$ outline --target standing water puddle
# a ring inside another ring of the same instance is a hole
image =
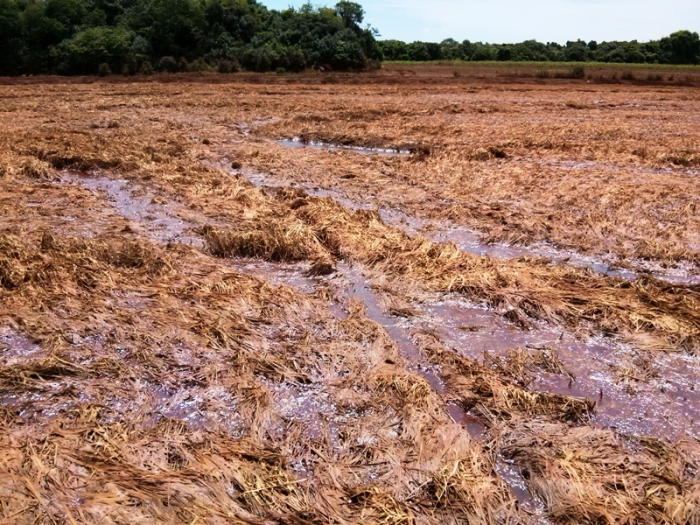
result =
[[[540,243],[528,246],[512,245],[501,243],[488,244],[483,242],[478,232],[453,224],[444,225],[438,222],[411,217],[396,209],[382,209],[378,212],[384,223],[402,230],[411,236],[421,234],[431,241],[441,243],[452,242],[462,251],[481,256],[487,256],[498,259],[513,259],[527,256],[538,258],[544,257],[551,260],[553,264],[561,264],[581,268],[589,268],[595,272],[610,276],[632,281],[640,277],[642,272],[616,267],[614,262],[561,249],[554,246]],[[644,261],[634,261],[637,266],[648,268],[644,273],[669,283],[689,286],[700,284],[700,275],[688,264],[673,268],[663,268]]]
[[[598,426],[615,428],[623,433],[650,436],[671,440],[700,437],[700,392],[696,391],[695,385],[700,377],[700,358],[683,354],[666,354],[650,359],[629,346],[602,337],[579,340],[568,333],[540,324],[531,330],[521,330],[514,327],[501,317],[488,310],[454,298],[427,302],[417,307],[421,314],[414,322],[416,328],[427,330],[434,334],[448,347],[463,356],[479,361],[487,354],[490,358],[484,363],[489,366],[491,358],[505,358],[509,351],[519,347],[535,354],[552,355],[552,350],[572,377],[565,373],[554,373],[535,367],[530,371],[528,388],[533,391],[593,399],[597,404],[593,423]]]
[[[12,366],[18,364],[22,364],[35,359],[42,359],[46,357],[46,352],[39,346],[31,341],[25,336],[8,327],[0,328],[0,366]]]
[[[200,238],[188,233],[196,224],[178,218],[177,214],[183,210],[182,206],[171,202],[163,203],[152,190],[144,188],[132,182],[122,179],[113,179],[95,174],[67,171],[60,173],[60,183],[78,185],[82,186],[96,193],[107,195],[113,205],[121,216],[132,221],[150,237],[160,242],[173,242],[203,246]]]
[[[400,156],[409,155],[412,153],[410,149],[364,147],[348,145],[343,145],[320,141],[305,141],[298,137],[292,137],[294,138],[275,141],[280,145],[293,148],[309,148],[323,150],[350,151],[367,155]]]
[[[412,371],[424,377],[439,394],[446,394],[445,386],[438,374],[423,357],[418,346],[411,337],[409,327],[404,325],[399,318],[386,315],[377,296],[367,281],[356,268],[342,262],[338,267],[338,275],[347,282],[347,299],[353,298],[360,301],[365,307],[365,315],[382,326],[398,346],[400,355],[411,363],[408,368]]]

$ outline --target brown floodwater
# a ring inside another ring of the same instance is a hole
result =
[[[425,360],[411,334],[419,330],[433,330],[444,344],[465,357],[481,360],[485,352],[492,356],[503,356],[509,350],[519,347],[535,349],[545,347],[556,349],[562,362],[575,377],[545,372],[533,373],[529,389],[591,399],[597,402],[594,424],[634,435],[648,435],[665,439],[697,438],[700,434],[700,395],[695,386],[700,378],[700,364],[697,357],[678,354],[670,354],[654,358],[650,365],[645,363],[646,356],[633,348],[604,337],[581,340],[570,334],[542,325],[530,330],[522,330],[511,325],[499,313],[453,298],[442,297],[416,306],[421,315],[411,318],[399,318],[384,313],[381,302],[367,281],[357,269],[341,263],[333,279],[344,280],[347,300],[353,297],[365,304],[367,315],[382,326],[397,344],[400,352],[410,363],[411,370],[424,376],[437,392],[444,393],[445,387],[439,372]],[[188,234],[194,224],[177,218],[178,204],[153,201],[154,193],[128,181],[78,173],[62,173],[62,182],[82,185],[107,197],[119,213],[156,240],[201,245],[201,240]],[[303,263],[273,263],[251,259],[232,259],[227,262],[237,271],[253,275],[274,284],[290,286],[301,293],[311,295],[324,280],[306,276],[307,265]],[[459,232],[462,247],[470,243],[484,255],[509,257],[523,255],[512,247],[482,245],[469,232]],[[390,224],[402,225],[410,233],[426,229],[423,221],[400,213],[383,213],[383,219]],[[339,318],[344,314],[338,302],[331,302],[333,314]],[[453,418],[464,418],[453,407]],[[642,373],[637,372],[639,361],[645,367]],[[261,179],[252,181],[261,186],[266,181]]]
[[[339,289],[339,295],[344,294],[345,302],[354,299],[360,301],[365,307],[365,315],[382,326],[397,345],[400,353],[409,363],[408,369],[424,377],[435,390],[442,395],[446,393],[445,385],[439,374],[438,370],[429,363],[422,354],[417,344],[412,337],[410,327],[405,324],[403,318],[385,314],[379,298],[358,268],[343,262],[338,265],[334,279]],[[338,283],[339,279],[343,283]]]
[[[510,350],[520,347],[536,351],[545,347],[555,349],[564,365],[574,377],[542,371],[532,374],[531,390],[591,399],[597,403],[593,424],[628,434],[650,436],[671,441],[687,438],[696,439],[700,436],[700,397],[694,385],[700,380],[700,358],[683,354],[668,354],[651,358],[633,347],[607,337],[580,338],[571,333],[540,324],[529,330],[523,330],[506,321],[502,314],[455,297],[440,297],[416,306],[421,315],[411,318],[398,318],[383,313],[380,301],[360,272],[347,265],[339,264],[336,278],[346,280],[347,297],[355,297],[365,303],[367,316],[382,325],[397,344],[402,355],[410,362],[413,369],[424,376],[439,393],[445,390],[438,372],[428,366],[410,334],[419,330],[430,330],[437,334],[444,344],[465,357],[483,362],[484,353],[496,357],[503,356]],[[381,210],[380,215],[386,223],[404,229],[410,236],[420,233],[439,241],[452,241],[465,251],[486,256],[507,258],[544,255],[525,247],[483,244],[476,233],[458,228],[439,230],[433,226],[426,228],[427,222],[395,210]],[[639,274],[624,270],[612,270],[603,263],[578,254],[558,254],[554,248],[547,254],[555,263],[589,267],[595,271],[633,280]],[[258,173],[249,180],[260,187],[276,182],[267,175]],[[336,197],[338,191],[303,187],[311,195]],[[454,407],[454,419],[462,417]],[[356,208],[364,207],[354,202]]]
[[[564,366],[572,375],[539,371],[533,372],[529,390],[586,398],[596,401],[595,415],[592,423],[597,426],[614,428],[625,434],[651,436],[672,441],[685,438],[696,439],[700,436],[700,395],[695,386],[700,379],[700,357],[679,353],[656,355],[651,356],[631,346],[607,337],[577,337],[571,333],[542,324],[535,324],[532,329],[524,330],[514,326],[502,316],[484,307],[467,302],[458,297],[442,297],[415,306],[420,314],[411,319],[411,324],[417,329],[428,330],[439,338],[443,344],[465,357],[484,362],[485,353],[491,357],[504,357],[508,351],[519,347],[536,351],[554,349]]]

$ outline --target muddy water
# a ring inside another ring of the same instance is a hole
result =
[[[499,455],[495,459],[495,469],[500,479],[505,482],[515,497],[522,509],[531,514],[531,518],[526,525],[545,525],[549,523],[545,516],[546,509],[543,503],[537,498],[535,498],[529,490],[526,482],[516,465]]]
[[[633,349],[603,338],[580,341],[571,336],[544,326],[528,331],[514,329],[498,314],[454,298],[440,298],[417,305],[418,315],[409,319],[395,317],[385,314],[378,297],[358,269],[341,264],[335,277],[345,283],[346,299],[354,298],[363,302],[368,316],[384,327],[397,344],[401,353],[411,364],[411,369],[425,377],[437,391],[443,393],[445,388],[437,371],[426,362],[411,335],[418,330],[429,330],[437,334],[444,344],[464,356],[479,360],[486,351],[493,356],[504,355],[507,350],[517,347],[540,348],[544,346],[555,348],[564,364],[577,378],[572,381],[566,374],[534,373],[531,390],[590,398],[597,402],[596,425],[613,427],[624,433],[653,436],[672,440],[700,436],[700,396],[694,384],[700,379],[700,364],[696,357],[676,355],[657,357],[640,372],[638,362],[645,358]],[[154,239],[164,242],[199,243],[187,233],[193,225],[177,218],[178,206],[154,201],[154,192],[126,181],[64,172],[63,183],[79,184],[109,197],[117,211]],[[277,264],[245,259],[229,261],[236,270],[257,276],[274,284],[288,285],[304,294],[313,294],[321,280],[304,276],[306,268],[304,264]],[[401,223],[409,231],[419,231],[423,226],[421,221],[404,215],[384,214],[385,221]],[[484,431],[456,407],[450,407],[453,418],[470,424],[470,432],[476,437]],[[15,341],[10,352],[23,352],[28,343]],[[0,337],[0,351],[9,346],[10,336],[4,335]],[[336,304],[335,315],[342,315]]]
[[[184,388],[178,384],[164,385],[145,385],[141,392],[144,404],[149,407],[149,411],[153,414],[152,423],[156,423],[158,416],[180,421],[187,424],[191,429],[225,429],[229,435],[243,437],[246,425],[238,411],[238,401],[233,393],[221,386],[213,385],[203,388]]]
[[[656,278],[670,283],[688,286],[700,284],[700,274],[689,264],[681,264],[674,268],[663,268],[658,264],[647,261],[631,261],[632,266],[644,268],[644,272],[636,271],[617,267],[614,260],[607,260],[566,250],[550,245],[539,243],[526,246],[498,243],[488,244],[483,242],[478,232],[454,224],[420,219],[408,216],[399,210],[382,208],[379,212],[384,223],[401,229],[411,236],[420,234],[432,241],[441,243],[452,242],[463,251],[481,256],[487,256],[498,259],[511,259],[523,257],[543,257],[551,260],[554,265],[560,264],[580,268],[589,268],[594,272],[627,280],[634,280],[643,275],[650,275]]]
[[[437,392],[444,395],[446,391],[444,383],[439,376],[439,372],[432,367],[423,356],[418,346],[411,336],[409,324],[405,323],[403,319],[385,314],[378,296],[372,289],[370,284],[357,268],[341,262],[337,269],[336,279],[342,279],[344,290],[340,289],[340,295],[345,294],[345,300],[356,299],[365,305],[365,315],[382,326],[398,346],[399,352],[410,364],[408,368],[412,371],[424,377]]]
[[[401,355],[411,363],[410,369],[424,376],[438,393],[446,392],[439,371],[427,363],[411,334],[426,331],[437,336],[442,343],[464,357],[490,365],[484,356],[503,358],[509,351],[519,347],[535,353],[556,351],[559,359],[570,374],[548,372],[537,368],[530,370],[527,388],[533,392],[551,393],[590,399],[596,402],[596,411],[592,424],[604,428],[614,428],[625,434],[650,436],[671,441],[687,438],[696,439],[700,437],[700,390],[694,386],[700,379],[700,358],[679,354],[655,356],[651,362],[645,355],[626,345],[603,337],[579,339],[569,333],[541,324],[530,330],[516,328],[497,313],[457,298],[438,298],[415,305],[418,314],[406,319],[385,314],[379,298],[357,268],[340,263],[335,279],[346,291],[346,299],[355,298],[365,304],[367,316],[382,326],[397,344]],[[484,425],[451,404],[449,411],[454,420],[465,425],[474,439],[483,439]]]
[[[335,279],[342,280],[346,301],[352,299],[360,301],[365,307],[365,315],[382,326],[398,346],[400,354],[409,362],[408,369],[424,377],[435,391],[443,395],[447,393],[445,385],[440,376],[440,371],[428,363],[411,335],[412,329],[416,328],[416,323],[409,320],[385,314],[378,296],[360,270],[345,263],[340,263]],[[546,523],[543,517],[545,507],[530,492],[518,469],[499,456],[495,462],[496,471],[512,492],[522,508],[533,515],[532,524]],[[464,426],[471,437],[482,442],[486,437],[487,428],[481,421],[467,413],[458,405],[448,404],[448,412],[454,421]],[[443,322],[447,319],[435,319]]]
[[[464,356],[476,360],[482,360],[485,352],[492,356],[503,356],[509,350],[519,347],[535,349],[546,347],[555,349],[564,365],[575,377],[575,381],[567,375],[544,372],[532,373],[531,390],[592,399],[597,403],[594,425],[615,428],[624,433],[650,436],[671,440],[700,437],[700,396],[693,385],[700,380],[700,361],[694,357],[673,354],[654,358],[651,372],[643,363],[644,370],[638,370],[645,357],[635,349],[603,337],[580,340],[572,335],[541,325],[532,330],[524,331],[514,327],[496,313],[456,298],[440,298],[417,305],[420,315],[411,319],[395,318],[384,313],[379,300],[361,274],[355,269],[339,265],[337,276],[346,280],[348,294],[364,302],[368,316],[383,326],[398,345],[402,355],[412,362],[415,370],[425,376],[438,391],[444,390],[439,374],[427,366],[409,333],[426,329],[437,334],[444,344]],[[489,256],[506,258],[544,255],[524,248],[480,243],[476,234],[462,229],[441,230],[426,227],[427,222],[394,210],[381,210],[380,215],[386,223],[403,229],[410,235],[421,233],[439,241],[450,240],[466,251]],[[628,279],[636,278],[637,273],[610,269],[586,257],[567,254],[565,262]],[[250,180],[259,187],[276,181],[263,174],[257,174]],[[332,191],[304,187],[309,194],[336,198]],[[453,419],[468,421],[468,416],[461,414],[458,407],[450,407]],[[555,261],[564,262],[564,256],[553,250],[546,254]],[[483,432],[475,425],[470,429],[476,438]]]
[[[113,179],[99,174],[65,171],[60,174],[60,183],[82,186],[96,193],[107,197],[118,213],[125,218],[133,222],[135,226],[149,237],[160,242],[173,242],[198,246],[203,246],[201,238],[189,232],[198,225],[179,218],[177,213],[183,211],[182,206],[172,202],[164,203],[153,190],[141,186],[135,183],[122,179]]]
[[[292,148],[309,148],[323,150],[351,151],[356,153],[368,155],[395,156],[401,156],[410,155],[412,151],[405,149],[377,148],[335,144],[321,141],[305,141],[296,136],[290,139],[286,139],[275,141],[280,145]]]
[[[695,386],[700,378],[700,358],[681,354],[654,355],[653,360],[631,347],[604,337],[578,339],[568,333],[541,324],[530,330],[520,330],[511,325],[503,318],[486,309],[454,297],[438,299],[418,305],[419,316],[412,320],[416,329],[425,329],[436,335],[445,345],[461,355],[477,361],[484,361],[484,354],[491,356],[505,356],[508,350],[520,347],[536,352],[542,349],[555,349],[560,360],[575,379],[566,374],[557,374],[536,370],[528,387],[531,391],[546,392],[591,399],[597,403],[593,425],[614,428],[625,434],[646,435],[671,440],[700,437],[700,395]]]
[[[10,366],[18,364],[23,364],[36,359],[42,359],[46,357],[46,353],[42,348],[20,333],[8,327],[0,328],[0,366]]]

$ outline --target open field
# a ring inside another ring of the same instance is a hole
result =
[[[151,82],[16,79],[0,86],[0,514],[1,523],[81,523],[700,524],[700,191],[700,99],[694,80],[634,83],[510,76],[504,83],[492,67],[454,75],[452,65],[394,65],[367,75],[160,77]]]

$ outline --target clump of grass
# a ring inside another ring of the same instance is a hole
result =
[[[253,225],[251,229],[240,231],[224,230],[208,226],[203,229],[202,233],[212,254],[219,257],[247,257],[260,258],[271,261],[296,261],[319,258],[326,260],[325,251],[312,230],[300,223],[290,223],[268,220],[263,220]]]
[[[554,78],[561,79],[585,79],[586,74],[585,72],[585,68],[581,66],[577,66],[571,69],[563,71],[561,70],[554,72]]]
[[[528,486],[544,501],[552,520],[571,523],[592,523],[610,520],[634,519],[636,523],[696,523],[700,518],[700,508],[698,504],[698,480],[695,468],[697,464],[697,447],[691,444],[675,449],[653,439],[630,440],[623,446],[612,431],[580,427],[564,428],[549,423],[527,423],[534,434],[525,438],[514,424],[505,431],[503,453],[528,473]],[[617,501],[613,509],[607,504],[613,497]],[[660,461],[665,466],[660,470],[655,467]],[[692,470],[690,476],[686,469],[690,466]]]
[[[530,386],[534,379],[534,375],[540,371],[568,376],[571,380],[575,380],[574,374],[569,371],[559,358],[558,351],[554,348],[549,347],[527,348],[518,347],[509,351],[502,357],[494,356],[485,351],[484,360],[486,366],[493,369],[502,375],[512,378],[516,384],[526,387]]]
[[[0,177],[11,176],[17,176],[35,180],[50,180],[55,178],[55,171],[49,164],[34,157],[16,156],[8,156],[0,165]]]

